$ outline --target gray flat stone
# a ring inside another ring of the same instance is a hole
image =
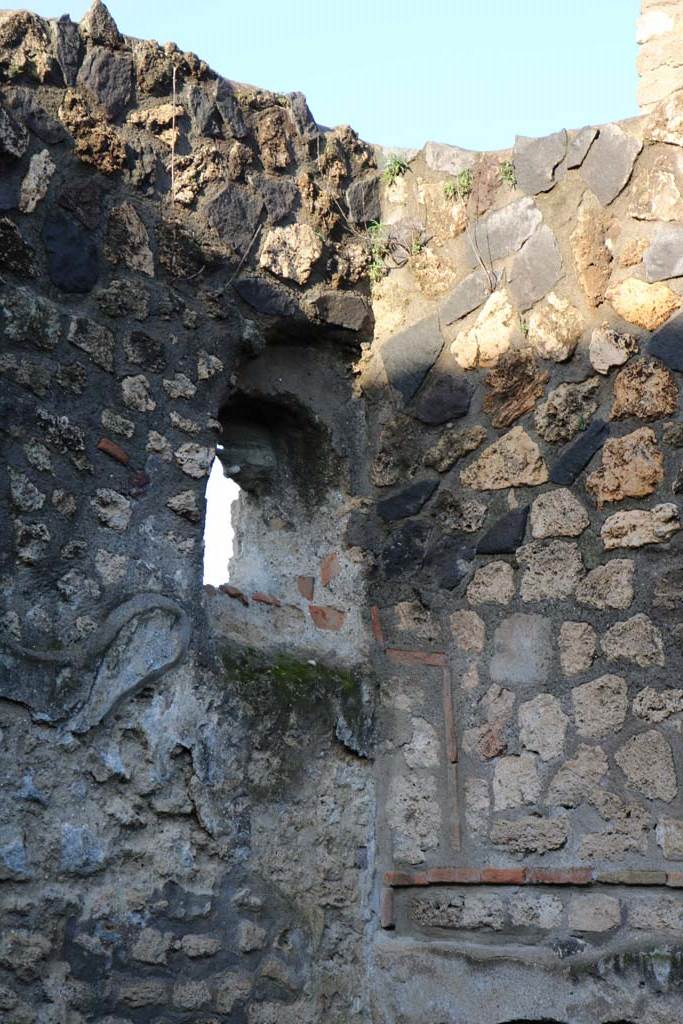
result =
[[[394,521],[415,515],[423,506],[438,486],[438,480],[426,479],[410,484],[388,497],[383,499],[377,503],[377,512],[384,521]]]
[[[64,822],[62,828],[59,867],[60,872],[64,874],[81,877],[87,877],[96,873],[104,868],[106,861],[106,853],[97,838],[88,827]]]
[[[683,276],[683,226],[679,224],[673,224],[660,227],[643,260],[646,276],[648,282],[655,282]]]
[[[439,328],[437,317],[431,316],[395,335],[384,344],[381,350],[382,358],[389,382],[402,396],[407,403],[413,397],[441,352],[444,343]]]
[[[79,71],[77,81],[78,85],[91,92],[111,117],[118,117],[131,102],[134,94],[134,68],[132,58],[127,54],[113,53],[104,47],[94,47],[87,52]]]
[[[370,318],[370,309],[362,296],[358,292],[348,291],[326,291],[316,297],[311,304],[316,313],[324,322],[354,331],[360,331]]]
[[[496,682],[517,685],[545,683],[552,657],[551,620],[537,614],[514,614],[501,621],[494,634],[494,653],[489,669],[491,679]]]
[[[662,361],[668,367],[678,372],[683,372],[683,313],[670,319],[652,335],[647,347],[648,354]]]
[[[346,197],[349,214],[349,220],[354,224],[362,225],[381,221],[380,192],[379,188],[380,178],[376,173],[367,176],[352,183],[347,190]]]
[[[562,260],[554,233],[547,225],[541,225],[525,245],[520,253],[515,259],[512,268],[509,289],[519,309],[525,311],[548,293],[562,276]]]
[[[636,158],[642,149],[642,143],[634,137],[615,124],[609,124],[599,130],[598,138],[593,142],[582,165],[580,173],[587,186],[591,189],[603,206],[610,204],[621,192],[631,176]]]
[[[263,199],[250,193],[245,187],[231,183],[203,204],[202,212],[209,224],[218,234],[221,239],[229,243],[236,252],[244,254],[251,242],[263,208]]]
[[[541,138],[516,137],[513,152],[513,162],[518,186],[527,196],[549,191],[556,183],[555,170],[566,156],[568,144],[568,135],[564,130]]]
[[[454,369],[446,373],[443,368],[436,367],[430,374],[415,401],[412,412],[417,419],[426,424],[440,424],[464,417],[468,413],[472,395],[471,388],[463,374]]]
[[[482,305],[491,293],[491,284],[488,276],[483,271],[479,270],[470,274],[459,283],[440,307],[439,312],[440,321],[446,325],[450,325]]]
[[[26,881],[32,877],[28,864],[23,834],[16,826],[10,825],[0,826],[0,881]]]
[[[74,733],[84,733],[98,724],[116,707],[136,692],[143,685],[160,676],[166,668],[170,668],[178,659],[182,643],[171,616],[164,610],[154,610],[145,615],[138,616],[123,628],[107,652],[100,665],[87,702],[70,727]]]
[[[456,175],[467,169],[471,169],[476,161],[477,153],[454,146],[430,141],[426,143],[423,150],[425,162],[430,169]]]
[[[476,222],[473,227],[472,234],[480,255],[487,267],[493,261],[505,258],[516,253],[533,233],[540,223],[542,218],[541,214],[530,197],[524,197],[490,213]],[[473,268],[478,265],[477,255],[472,250],[469,255],[469,266]]]
[[[574,169],[580,167],[583,163],[587,155],[590,148],[598,134],[598,128],[587,126],[578,131],[571,139],[567,150],[566,167],[569,169]]]

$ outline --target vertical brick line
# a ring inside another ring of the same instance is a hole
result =
[[[452,694],[452,688],[450,672],[448,665],[445,665],[443,669],[443,706],[445,726],[446,744],[447,756],[449,763],[454,764],[458,762],[458,754]]]
[[[371,618],[371,624],[373,635],[377,643],[384,649],[385,642],[379,609],[376,605],[372,605],[370,610]]]
[[[451,843],[454,850],[459,851],[461,846],[458,788],[458,751],[453,701],[451,674],[447,662],[443,668],[443,707],[447,762],[447,790],[449,802],[449,816],[451,823]]]
[[[458,765],[455,763],[449,763],[447,767],[448,777],[448,790],[451,809],[451,843],[454,850],[458,852],[461,848],[461,833],[459,813],[458,784]]]

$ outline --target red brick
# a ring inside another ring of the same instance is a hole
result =
[[[261,592],[254,592],[252,595],[252,601],[258,603],[276,607],[281,607],[281,602],[274,596]]]
[[[526,880],[526,870],[522,868],[513,867],[515,868],[484,868],[481,873],[481,882],[487,884],[514,885],[523,885]]]
[[[417,665],[422,664],[435,667],[441,667],[447,664],[446,656],[444,652],[433,652],[397,649],[387,649],[387,655],[390,660],[398,664],[411,665]]]
[[[371,626],[374,638],[383,647],[385,640],[379,610],[377,606],[372,606],[370,611],[371,617]]]
[[[249,601],[245,594],[237,588],[228,584],[221,584],[219,590],[230,598],[238,600],[247,608],[249,604]]]
[[[666,883],[668,887],[683,888],[683,872],[667,872],[667,879]]]
[[[458,762],[458,754],[454,714],[450,673],[448,667],[445,667],[443,675],[443,705],[446,740],[446,749],[448,761],[453,764]]]
[[[99,441],[97,445],[97,449],[108,455],[116,461],[123,465],[127,465],[129,461],[129,456],[126,451],[113,441],[103,436]]]
[[[449,868],[434,868],[426,871],[427,883],[431,885],[446,884],[477,884],[481,882],[481,869],[465,867],[453,867]]]
[[[300,594],[306,601],[313,601],[315,580],[313,576],[297,576],[297,586]]]
[[[427,884],[427,876],[426,872],[395,871],[387,871],[384,875],[384,884],[392,887],[423,886]]]
[[[341,629],[344,623],[346,616],[346,612],[330,607],[309,605],[309,611],[315,626],[319,629],[337,631]]]
[[[526,884],[574,885],[587,885],[592,882],[593,872],[591,868],[526,868]]]
[[[331,580],[339,574],[340,568],[339,560],[336,552],[328,555],[321,561],[320,570],[320,579],[323,587],[328,587]]]
[[[394,891],[390,888],[384,888],[380,898],[380,906],[379,910],[380,926],[387,931],[395,928],[394,903]]]

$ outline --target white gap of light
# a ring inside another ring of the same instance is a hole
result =
[[[240,489],[237,483],[224,475],[220,459],[216,457],[213,462],[206,490],[206,514],[204,536],[204,556],[203,583],[215,586],[227,582],[229,578],[229,562],[233,551],[234,531],[231,520],[231,505],[238,497]]]

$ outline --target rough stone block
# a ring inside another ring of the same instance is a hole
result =
[[[381,348],[382,359],[389,382],[402,396],[405,402],[409,402],[415,394],[439,356],[444,344],[436,317],[429,317],[388,339]]]
[[[551,634],[551,621],[540,615],[515,614],[503,620],[496,629],[494,635],[494,654],[490,664],[491,678],[496,682],[504,684],[538,684],[545,681],[552,655]]]
[[[630,178],[636,158],[642,149],[642,142],[614,123],[601,127],[597,139],[593,142],[587,155],[582,163],[580,173],[583,179],[604,206],[610,204],[621,192]]]
[[[618,927],[621,923],[621,909],[619,900],[601,893],[592,893],[574,897],[570,902],[568,910],[568,918],[569,926],[573,931],[588,932],[603,932]]]

